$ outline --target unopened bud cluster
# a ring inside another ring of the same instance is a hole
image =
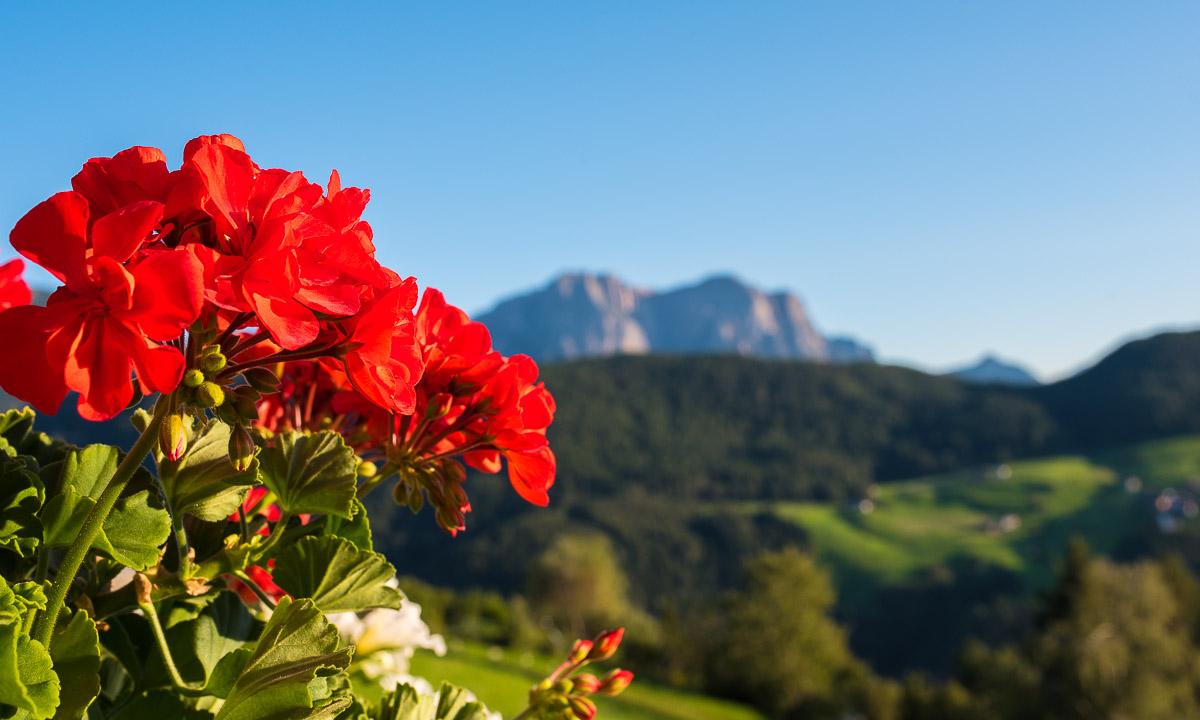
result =
[[[280,384],[278,377],[268,369],[260,367],[230,372],[227,359],[219,344],[207,344],[192,359],[192,366],[185,371],[178,394],[178,406],[165,417],[159,432],[159,447],[166,459],[176,461],[184,455],[196,417],[203,423],[209,413],[230,426],[228,456],[231,464],[240,472],[248,471],[257,452],[254,439],[248,427],[258,418],[258,405],[263,395],[277,391]],[[214,329],[197,326],[192,328],[194,337],[212,340],[215,333]],[[235,385],[239,375],[243,382]]]
[[[627,670],[613,669],[602,677],[582,670],[591,663],[607,660],[615,654],[623,638],[624,627],[599,634],[594,640],[576,640],[563,663],[551,675],[530,689],[528,717],[540,720],[591,720],[596,717],[597,709],[593,696],[598,695],[615,696],[624,691],[633,680],[633,673]]]

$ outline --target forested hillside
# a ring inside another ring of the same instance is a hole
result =
[[[629,357],[549,365],[544,374],[560,405],[552,439],[561,463],[550,509],[532,508],[511,497],[500,478],[476,476],[469,481],[475,507],[466,532],[453,540],[384,497],[372,499],[380,521],[377,536],[401,570],[447,586],[466,576],[476,585],[511,593],[525,592],[528,566],[560,536],[584,529],[601,533],[613,541],[635,603],[657,614],[736,583],[745,558],[792,545],[823,551],[845,589],[843,609],[882,640],[873,643],[856,633],[856,646],[892,671],[914,659],[871,651],[890,647],[874,618],[860,612],[880,585],[889,585],[889,603],[913,609],[912,621],[926,609],[958,618],[920,660],[924,668],[943,669],[966,632],[978,629],[974,603],[1026,593],[1053,577],[1053,564],[1072,533],[1086,534],[1101,547],[1150,548],[1154,516],[1147,499],[1122,494],[1116,480],[1145,464],[1104,460],[1105,496],[1123,510],[1110,517],[1088,509],[1096,480],[1090,472],[1053,477],[1055,491],[1080,500],[1062,510],[1036,473],[1032,485],[1011,484],[999,495],[983,482],[1000,461],[1068,453],[1107,457],[1104,451],[1147,439],[1200,432],[1200,333],[1164,335],[1129,344],[1083,374],[1053,385],[1034,388],[980,386],[894,367],[870,365],[836,366],[727,357]],[[883,531],[853,507],[872,493],[871,485],[955,471],[934,483],[936,498],[889,507],[886,494],[880,521],[899,529]],[[994,526],[1012,512],[1024,519],[1025,529],[1005,536]],[[1149,475],[1167,485],[1187,482],[1187,475],[1172,472]],[[879,542],[889,543],[891,556],[869,552]],[[979,496],[965,505],[953,499]]]
[[[559,402],[559,414],[552,431],[562,473],[556,498],[594,497],[628,490],[631,484],[672,498],[845,499],[860,495],[867,485],[1014,458],[1102,447],[1200,431],[1200,333],[1172,333],[1130,343],[1081,374],[1059,383],[1033,388],[975,385],[902,368],[867,364],[839,366],[718,356],[629,357],[546,366],[543,376]]]

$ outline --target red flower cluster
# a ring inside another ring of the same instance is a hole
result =
[[[20,219],[10,236],[18,253],[44,267],[62,283],[43,307],[28,306],[28,289],[10,283],[11,308],[0,311],[0,331],[10,342],[0,360],[0,387],[52,414],[70,391],[78,393],[80,414],[95,421],[114,417],[142,393],[171,393],[170,419],[162,425],[160,443],[169,458],[184,452],[183,413],[209,411],[237,428],[231,441],[230,460],[245,463],[253,445],[243,426],[253,420],[266,429],[339,430],[364,457],[384,461],[385,472],[366,482],[373,486],[395,471],[397,499],[416,509],[428,498],[443,528],[461,531],[470,506],[462,487],[467,467],[495,474],[506,464],[511,485],[529,502],[546,506],[557,465],[545,437],[556,407],[528,356],[504,357],[493,348],[487,329],[429,289],[417,310],[417,286],[376,262],[371,226],[361,217],[369,199],[368,191],[342,185],[335,170],[325,188],[310,182],[300,172],[262,168],[253,161],[238,138],[216,134],[187,142],[180,169],[169,170],[162,151],[142,146],[88,161],[73,179],[72,190],[54,195]],[[19,261],[0,269],[0,289],[4,280],[22,269]]]
[[[218,379],[227,383],[239,370],[237,353],[268,339],[276,346],[279,360],[300,357],[337,357],[360,393],[389,412],[412,412],[415,402],[413,386],[423,370],[414,340],[415,283],[384,268],[375,260],[371,227],[360,218],[370,196],[366,190],[342,187],[335,172],[325,189],[308,181],[300,172],[259,168],[235,137],[222,135],[197,138],[186,144],[182,168],[169,172],[162,151],[137,146],[109,158],[90,159],[72,181],[73,190],[55,195],[22,217],[10,236],[15,249],[63,282],[44,307],[17,307],[0,312],[0,329],[12,342],[0,362],[0,386],[46,412],[54,413],[69,390],[80,393],[79,412],[96,421],[117,415],[133,399],[132,375],[145,393],[174,391],[186,368],[196,366],[204,348],[188,327],[215,328],[212,337],[234,368]],[[255,365],[271,361],[257,353],[248,357]]]
[[[599,694],[613,696],[621,694],[632,683],[634,676],[631,671],[615,668],[601,678],[582,670],[589,664],[609,660],[615,654],[623,639],[624,627],[599,634],[594,640],[576,640],[563,663],[548,676],[531,689],[529,695],[529,706],[537,717],[542,717],[541,711],[547,711],[546,716],[569,717],[579,720],[594,720],[598,710],[592,696]],[[568,710],[570,714],[553,712],[559,708]]]
[[[555,412],[553,397],[537,379],[538,369],[533,360],[523,355],[504,357],[492,347],[488,329],[445,301],[440,291],[427,288],[416,314],[416,336],[425,371],[415,388],[415,413],[398,417],[383,412],[338,369],[321,362],[289,363],[282,375],[280,392],[260,404],[260,425],[270,430],[336,428],[365,456],[386,461],[384,474],[393,469],[400,478],[395,490],[396,499],[418,510],[426,497],[436,509],[438,524],[453,534],[463,529],[470,504],[462,486],[466,476],[465,464],[485,473],[498,473],[506,461],[510,483],[525,501],[544,506],[550,501],[547,492],[555,480],[556,462],[545,435]]]

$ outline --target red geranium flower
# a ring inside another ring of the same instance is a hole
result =
[[[163,248],[143,249],[162,217],[162,204],[148,201],[137,202],[100,217],[93,222],[87,198],[76,192],[63,192],[38,205],[19,221],[10,236],[14,248],[65,283],[50,297],[46,307],[17,307],[0,312],[0,332],[11,343],[0,359],[0,386],[46,413],[55,413],[69,389],[80,393],[79,412],[86,419],[103,420],[120,413],[132,399],[131,373],[135,373],[143,392],[169,392],[179,384],[185,362],[178,348],[160,343],[175,340],[201,312],[201,266],[191,252]]]
[[[217,305],[236,312],[253,312],[278,343],[286,349],[299,349],[315,340],[321,328],[316,314],[297,298],[301,291],[297,228],[305,221],[304,212],[312,208],[321,197],[321,188],[306,181],[302,173],[260,169],[240,147],[240,143],[224,135],[214,138],[199,138],[189,143],[185,152],[185,162],[168,203],[168,215],[180,218],[177,224],[183,228],[194,228],[197,209],[210,221],[204,231],[196,230],[197,239],[220,254],[209,258],[208,298]],[[181,235],[186,240],[193,237],[190,230]]]
[[[415,339],[413,311],[417,295],[415,279],[408,278],[380,295],[354,321],[343,358],[346,373],[350,381],[362,395],[381,408],[399,414],[412,414],[416,404],[415,384],[422,375],[423,365]]]
[[[463,529],[470,504],[463,487],[467,474],[463,462],[483,472],[498,473],[506,464],[510,483],[522,498],[536,505],[547,505],[557,466],[545,435],[555,412],[553,397],[537,379],[537,365],[527,356],[504,357],[493,348],[487,328],[447,302],[438,290],[426,289],[411,331],[372,324],[369,308],[358,321],[346,360],[346,376],[325,362],[293,362],[284,366],[279,393],[260,406],[259,425],[272,430],[334,428],[365,458],[386,460],[386,467],[400,474],[395,498],[415,509],[427,501],[435,507],[439,525],[453,534]],[[408,414],[389,414],[380,369],[396,361],[398,349],[391,338],[402,338],[400,356],[405,358],[414,339],[421,359],[411,361],[411,371],[424,365]],[[383,319],[404,315],[394,309],[381,313]],[[406,283],[403,287],[406,294],[415,290]],[[410,296],[400,306],[411,307]]]
[[[553,419],[555,407],[551,394],[537,381],[538,365],[524,354],[505,359],[492,349],[490,335],[481,323],[471,321],[463,311],[447,303],[439,291],[427,289],[417,313],[418,340],[426,357],[427,377],[419,388],[427,398],[439,396],[455,398],[443,421],[447,426],[434,449],[440,454],[462,453],[470,466],[487,474],[501,471],[501,458],[507,461],[509,481],[521,497],[531,503],[544,506],[549,503],[548,491],[556,475],[556,460],[547,443],[546,431]]]
[[[87,161],[79,172],[72,179],[72,188],[88,200],[93,218],[97,218],[138,201],[149,200],[162,203],[166,201],[168,189],[169,173],[163,152],[156,148],[139,146],[124,150],[111,157],[93,158]]]

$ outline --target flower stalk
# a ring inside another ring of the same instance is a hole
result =
[[[137,469],[158,441],[159,427],[166,416],[170,403],[160,396],[150,421],[110,479],[86,518],[79,534],[67,551],[59,567],[47,596],[47,607],[34,624],[32,635],[34,639],[49,647],[54,628],[74,578],[99,534],[107,517]]]

